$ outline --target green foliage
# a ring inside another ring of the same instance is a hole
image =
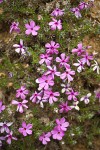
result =
[[[22,0],[7,0],[9,1],[2,4],[3,12],[0,17],[1,24],[5,23],[6,24],[10,25],[12,21],[19,21],[20,23],[21,33],[16,36],[12,41],[12,46],[14,42],[15,43],[19,43],[20,39],[23,39],[24,43],[28,48],[27,50],[28,52],[27,56],[23,57],[19,55],[14,52],[13,48],[9,48],[9,53],[8,50],[5,46],[7,53],[5,51],[0,54],[0,59],[3,59],[0,63],[0,88],[5,90],[6,92],[10,93],[6,101],[7,104],[14,98],[15,94],[14,90],[18,89],[24,83],[30,91],[30,96],[36,90],[37,86],[35,79],[40,76],[41,72],[37,72],[38,68],[43,71],[47,70],[44,65],[40,67],[39,63],[39,58],[40,54],[45,52],[45,43],[49,42],[53,40],[59,43],[61,47],[59,49],[60,53],[64,52],[68,55],[70,55],[72,49],[76,47],[79,42],[82,42],[83,38],[88,35],[95,36],[100,33],[100,27],[97,25],[94,26],[93,22],[88,18],[88,12],[83,12],[81,19],[77,19],[70,11],[70,7],[75,6],[80,0],[71,2],[69,0],[68,6],[65,6],[65,14],[62,18],[63,24],[63,31],[51,31],[48,24],[51,20],[50,12],[46,12],[44,7],[40,10],[42,4],[31,0],[30,3],[26,0],[20,1]],[[64,116],[67,117],[70,123],[70,127],[66,133],[65,142],[70,145],[75,145],[80,138],[85,137],[88,145],[91,145],[93,137],[100,134],[100,130],[99,128],[100,122],[96,114],[98,113],[99,109],[98,103],[95,98],[94,93],[95,85],[97,85],[100,80],[100,76],[96,74],[93,70],[88,67],[80,74],[76,73],[76,77],[73,83],[73,88],[78,89],[82,96],[90,92],[94,95],[91,97],[89,105],[86,106],[83,102],[80,102],[79,106],[81,109],[78,113],[75,109],[69,114]],[[19,118],[27,121],[27,123],[30,122],[33,124],[33,135],[24,138],[18,134],[17,128],[14,132],[15,135],[18,135],[18,141],[13,141],[12,146],[7,146],[7,150],[35,150],[36,148],[35,143],[39,136],[43,132],[47,132],[52,130],[55,124],[53,119],[59,118],[60,115],[54,112],[54,108],[57,108],[60,102],[68,100],[66,96],[61,96],[58,102],[51,106],[47,104],[43,110],[36,105],[30,104],[30,108],[32,112],[33,117],[26,118],[26,111],[24,115],[16,116],[15,110],[12,106],[11,108],[13,115],[10,119],[15,121],[16,124],[21,125]],[[25,35],[25,28],[24,24],[29,22],[30,20],[34,20],[40,27],[39,34],[35,37]],[[56,85],[54,88],[55,91],[59,89],[60,92],[62,90],[57,85],[62,82],[57,77],[56,81]],[[77,57],[72,55],[70,58],[71,65],[76,61]],[[49,117],[49,121],[50,120],[48,124],[39,120],[44,117],[45,118]],[[5,109],[3,118],[1,118],[1,121],[6,119],[9,113]],[[13,75],[13,77],[9,77],[10,71]],[[38,17],[41,13],[41,18],[39,21]],[[82,98],[79,95],[78,99]],[[74,65],[71,67],[75,69]],[[78,85],[75,83],[78,82]],[[17,117],[14,119],[15,116]]]

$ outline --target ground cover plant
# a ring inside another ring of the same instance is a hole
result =
[[[5,46],[5,40],[1,42],[0,57],[0,130],[0,148],[4,150],[21,150],[25,149],[32,150],[48,149],[58,150],[60,149],[65,150],[69,149],[74,150],[75,145],[78,143],[82,143],[87,150],[92,149],[96,150],[95,145],[93,142],[97,137],[99,140],[100,130],[100,110],[99,106],[100,102],[100,74],[99,61],[97,61],[97,52],[92,50],[91,45],[86,45],[83,43],[84,35],[97,36],[99,32],[99,25],[96,21],[95,25],[90,15],[91,8],[94,7],[94,0],[89,0],[88,2],[84,1],[62,0],[64,1],[49,1],[40,0],[42,1],[12,0],[2,0],[0,3],[0,8],[2,12],[0,16],[0,32],[7,32],[7,36],[9,34],[8,42]],[[78,150],[77,146],[75,150]]]

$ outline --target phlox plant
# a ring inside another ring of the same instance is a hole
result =
[[[82,88],[81,89],[78,82],[77,82],[86,71],[87,74],[87,70],[99,75],[100,70],[99,65],[95,58],[95,55],[87,50],[92,47],[88,46],[85,47],[81,41],[77,43],[76,47],[71,48],[69,54],[67,51],[63,51],[61,43],[51,36],[51,37],[44,45],[44,52],[41,52],[39,56],[39,60],[38,64],[40,71],[37,75],[34,82],[35,82],[36,86],[32,87],[33,83],[30,88],[28,83],[31,83],[30,76],[28,76],[28,80],[25,85],[22,81],[20,86],[16,91],[15,98],[11,99],[10,107],[12,107],[12,111],[18,115],[22,116],[21,121],[20,120],[16,126],[14,126],[17,122],[15,119],[13,122],[1,121],[0,124],[0,148],[5,140],[7,144],[11,144],[13,140],[17,141],[21,138],[23,139],[34,136],[36,131],[38,140],[41,144],[46,145],[53,140],[61,141],[62,139],[66,138],[67,134],[71,136],[70,132],[73,125],[72,122],[68,116],[71,112],[77,114],[82,109],[87,108],[91,104],[95,105],[95,100],[93,102],[92,98],[93,98],[100,101],[100,90],[97,90],[93,93],[88,90],[84,92]],[[53,125],[49,124],[50,128],[47,128],[47,130],[42,131],[40,123],[34,124],[38,122],[34,112],[30,119],[27,119],[27,117],[23,117],[30,110],[34,111],[34,109],[40,107],[44,113],[47,107],[52,114],[50,110],[55,109],[55,105],[57,109],[58,116],[55,115],[54,118],[52,116],[52,120]],[[55,34],[59,31],[59,35],[63,30],[63,21],[62,19],[65,13],[65,9],[55,8],[49,15],[50,19],[47,24],[44,25],[48,27],[49,32],[51,32]],[[24,36],[29,38],[36,39],[40,36],[41,29],[42,25],[36,22],[35,18],[24,24]],[[90,8],[94,1],[85,2],[81,1],[78,6],[69,10],[69,12],[74,13],[77,19],[82,18],[81,11]],[[26,56],[28,47],[24,46],[25,39],[20,38],[19,43],[11,46],[15,48],[15,52],[18,53],[18,57],[22,58],[23,54],[25,58],[33,56]],[[14,31],[18,37],[21,32],[20,23],[13,21],[10,27],[10,33],[11,35]],[[8,108],[3,101],[0,100],[0,114],[3,114]],[[12,127],[12,126],[16,127],[16,133]],[[41,72],[41,67],[43,69]],[[24,69],[27,70],[27,67]],[[13,75],[10,77],[13,78]],[[36,71],[38,72],[38,68]],[[30,62],[29,65],[30,68]]]

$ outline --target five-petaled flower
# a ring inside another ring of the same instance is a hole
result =
[[[12,131],[8,131],[10,132],[4,137],[7,138],[7,143],[10,144],[11,144],[11,140],[14,139],[12,140],[17,140],[17,138],[15,137],[13,137],[13,132]]]
[[[71,111],[71,107],[69,105],[68,107],[68,102],[66,100],[65,104],[63,101],[59,106],[60,110],[58,111],[61,113],[67,113],[70,109]]]
[[[72,81],[73,81],[73,79],[72,75],[75,75],[75,71],[74,71],[69,68],[70,69],[66,68],[66,71],[60,75],[61,80],[62,79],[66,79],[67,78],[68,79],[68,83]]]
[[[40,141],[42,141],[42,144],[47,145],[47,144],[50,140],[51,134],[50,132],[46,133],[43,133],[39,138]]]
[[[66,92],[66,93],[68,96],[68,100],[72,100],[77,101],[77,97],[76,96],[80,95],[78,94],[80,93],[76,92],[72,89],[71,90]]]
[[[33,34],[31,35],[35,36],[39,33],[37,32],[40,28],[40,26],[36,26],[35,22],[34,21],[30,21],[30,24],[25,24],[26,29],[25,33],[26,35]]]
[[[89,93],[85,96],[83,96],[80,100],[80,101],[84,101],[85,104],[88,104],[90,100],[89,99],[90,95],[91,97],[91,93]]]
[[[20,39],[20,44],[14,44],[13,47],[17,48],[15,50],[16,52],[21,54],[24,55],[25,55],[26,51],[26,47],[23,45],[23,41],[24,40]]]
[[[20,22],[12,22],[12,25],[10,27],[10,33],[14,31],[15,32],[19,33],[20,32],[19,23]]]
[[[85,65],[85,63],[89,66],[90,66],[90,62],[89,61],[94,59],[93,56],[94,55],[89,55],[87,51],[83,56],[82,54],[83,59],[82,57],[81,62],[83,62]]]
[[[62,24],[61,20],[57,20],[53,18],[52,19],[52,20],[49,24],[49,25],[51,28],[51,30],[57,30],[55,29],[61,30],[62,28]]]
[[[64,93],[70,90],[71,88],[69,83],[67,84],[61,84],[61,87],[63,87],[61,91],[63,93]]]
[[[79,56],[85,52],[85,48],[84,50],[82,43],[79,43],[77,46],[77,48],[72,49],[72,53],[77,53],[78,57]]]
[[[63,136],[65,135],[64,131],[63,131],[59,128],[57,126],[50,132],[52,133],[52,137],[53,139],[62,140]]]
[[[26,94],[27,96],[29,92],[25,87],[26,86],[21,86],[21,88],[17,90],[16,91],[16,98],[26,99],[24,98],[26,98]]]
[[[60,48],[60,44],[59,43],[55,43],[54,41],[49,42],[51,43],[46,43],[45,46],[47,54],[58,54],[59,52],[58,53],[58,48]]]
[[[59,62],[60,63],[59,66],[60,67],[64,66],[66,68],[70,68],[70,65],[68,64],[69,60],[70,57],[68,56],[66,57],[65,53],[63,53],[59,56],[61,57],[56,57],[56,62]]]
[[[66,122],[65,118],[64,117],[60,119],[56,119],[56,123],[58,128],[63,131],[66,131],[68,126],[69,126],[69,122]]]
[[[82,17],[80,11],[81,10],[77,7],[73,8],[71,8],[71,12],[73,12],[77,18],[78,18]]]
[[[73,104],[74,105],[70,106],[73,110],[73,108],[79,111],[79,109],[80,109],[78,105],[79,103],[79,101],[73,102]]]
[[[7,132],[8,134],[9,130],[10,132],[9,127],[14,123],[10,122],[6,123],[8,122],[0,122],[0,128],[1,126],[0,131],[2,133]]]
[[[35,91],[30,98],[30,101],[31,99],[33,103],[36,103],[37,100],[41,100],[41,94],[36,91]]]
[[[15,105],[17,105],[17,110],[15,110],[21,113],[23,113],[24,109],[23,111],[23,107],[27,109],[29,107],[25,104],[29,102],[26,100],[21,101],[23,102],[19,102],[15,100],[12,100],[12,104]]]
[[[45,61],[46,65],[50,65],[51,64],[52,56],[51,58],[49,54],[41,54],[40,57],[41,61],[40,59],[39,64],[43,64]]]
[[[45,74],[46,75],[51,75],[54,80],[54,76],[57,75],[55,76],[60,76],[60,72],[57,71],[57,67],[56,66],[50,67],[52,66],[47,66],[48,70]]]
[[[54,104],[52,103],[55,102],[59,99],[57,97],[61,96],[60,95],[60,93],[58,92],[54,92],[51,90],[46,90],[44,93],[43,99],[47,100],[48,99],[50,104]]]
[[[22,134],[24,135],[22,136],[27,136],[28,134],[31,135],[32,133],[32,129],[31,131],[32,127],[32,124],[26,124],[26,122],[22,122],[22,126],[23,127],[19,128],[19,132]]]
[[[80,61],[82,60],[78,60],[77,59],[78,63],[74,63],[73,65],[78,67],[77,69],[77,73],[78,71],[79,73],[82,72],[83,68],[84,70],[84,62]]]
[[[49,86],[53,86],[54,85],[54,81],[51,75],[47,76],[43,75],[43,76],[37,79],[36,78],[36,83],[39,83],[39,87],[38,90],[40,90],[45,89],[45,90],[49,89]]]

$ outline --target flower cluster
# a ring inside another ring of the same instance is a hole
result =
[[[50,140],[50,136],[51,137],[56,140],[62,140],[62,138],[65,134],[65,132],[67,129],[69,125],[69,122],[66,122],[65,118],[64,117],[60,119],[56,119],[56,125],[52,131],[47,133],[43,133],[39,138],[39,139],[42,143],[42,144],[46,145]]]
[[[86,69],[84,67],[85,63],[88,67],[89,66],[91,65],[90,61],[94,60],[94,56],[93,55],[89,55],[89,53],[85,50],[91,47],[89,46],[84,48],[82,44],[83,43],[79,43],[77,46],[77,48],[72,49],[72,54],[76,54],[80,59],[76,60],[79,62],[73,64],[73,65],[78,67],[77,70],[79,73],[83,71],[82,70]]]
[[[81,14],[80,10],[81,12],[82,10],[90,8],[93,4],[93,1],[89,1],[88,3],[86,2],[80,2],[78,6],[74,8],[71,8],[71,12],[73,12],[77,18],[83,17],[81,15]]]
[[[74,90],[75,89],[71,87],[71,83],[74,79],[75,71],[71,69],[71,65],[70,56],[66,56],[66,54],[65,53],[61,53],[58,57],[57,55],[59,54],[58,48],[60,48],[60,44],[55,42],[56,41],[52,41],[49,43],[45,44],[46,52],[46,53],[40,55],[40,59],[39,64],[41,65],[45,65],[47,69],[45,72],[43,72],[42,76],[37,79],[36,78],[36,83],[38,83],[39,84],[38,91],[35,91],[30,98],[30,100],[34,103],[40,103],[40,106],[43,107],[45,102],[49,102],[50,106],[51,105],[55,102],[57,102],[60,96],[60,92],[56,91],[56,93],[53,89],[53,88],[56,83],[55,77],[56,78],[60,78],[58,79],[62,82],[64,81],[65,84],[61,84],[62,89],[62,93],[65,93],[68,97],[66,102],[61,102],[61,104],[59,106],[59,112],[62,113],[66,113],[74,108],[74,109],[79,110],[79,108],[78,103],[79,105],[78,97],[80,94],[79,92]],[[79,73],[84,69],[86,64],[89,68],[91,65],[91,61],[94,60],[94,56],[89,54],[87,51],[87,50],[91,46],[83,47],[82,43],[77,44],[77,48],[72,49],[72,55],[76,55],[75,54],[81,59],[78,59],[78,63],[73,63],[74,66],[78,66],[78,70],[77,68],[78,73]],[[39,138],[42,143],[45,144],[50,141],[50,137],[53,136],[54,140],[55,139],[61,140],[64,135],[64,131],[61,131],[60,128],[56,127],[50,132],[48,133],[43,133]],[[91,95],[91,93],[88,94],[80,99],[80,102],[83,101],[87,104],[89,103],[89,98]],[[70,106],[69,104],[70,102]],[[59,137],[58,135],[59,133]]]
[[[44,103],[48,103],[52,106],[55,102],[59,104],[59,112],[62,116],[63,113],[67,113],[72,110],[75,109],[79,111],[80,110],[79,106],[82,100],[87,105],[90,101],[91,93],[85,93],[83,97],[81,97],[81,91],[80,91],[75,87],[73,87],[73,80],[75,80],[75,74],[80,73],[86,69],[84,68],[88,68],[92,67],[93,71],[97,71],[97,74],[99,74],[99,66],[97,61],[94,60],[94,56],[95,55],[90,55],[87,50],[91,47],[90,46],[84,47],[82,43],[78,43],[77,47],[72,49],[72,51],[71,56],[63,52],[63,53],[58,52],[60,47],[61,49],[61,45],[57,42],[52,40],[45,44],[45,53],[41,54],[40,55],[40,60],[39,62],[40,66],[44,65],[45,69],[39,78],[36,79],[36,83],[38,84],[38,89],[32,93],[29,100],[36,104],[41,104],[39,105],[43,108],[44,107]],[[55,126],[50,132],[44,133],[40,135],[39,140],[45,145],[49,142],[51,137],[55,140],[62,140],[63,137],[69,126],[69,124],[63,116],[62,118],[56,119],[56,124]],[[17,105],[17,112],[21,113],[25,112],[23,111],[29,107],[27,105],[28,103],[27,97],[29,93],[29,89],[28,91],[25,86],[21,86],[17,91],[16,89],[16,98],[19,100],[12,100],[11,104],[13,105]],[[2,146],[2,140],[6,140],[8,144],[11,144],[11,140],[17,140],[17,138],[13,137],[13,133],[10,129],[10,126],[14,123],[10,122],[0,122],[0,131],[1,135],[0,140],[0,146]],[[48,23],[50,27],[51,30],[62,30],[62,23],[61,19],[56,18],[60,17],[64,14],[64,10],[58,9],[60,8],[55,8],[51,14],[52,18],[52,21]],[[40,28],[32,19],[29,23],[25,24],[25,28],[26,28],[25,34],[28,35],[36,36],[38,35],[38,31]],[[73,8],[71,10],[75,15],[77,18],[81,17],[81,13],[80,12],[81,10],[89,8],[92,1],[87,3],[85,2],[80,2],[78,6],[79,7]],[[24,136],[31,135],[32,133],[32,129],[33,125],[30,123],[27,124],[24,120],[21,127],[17,130]],[[16,52],[22,55],[26,54],[27,49],[24,45],[22,39],[20,39],[20,43],[18,44],[14,44],[13,47],[14,47]],[[20,33],[19,22],[13,22],[11,26],[10,27],[10,33],[15,32]],[[1,100],[0,102],[0,112],[1,114],[4,109],[5,111],[5,104],[4,106]],[[95,93],[97,98],[100,100],[100,91],[96,91]],[[77,58],[77,62],[72,62],[71,57],[75,56]],[[60,86],[61,92],[60,94],[59,88],[55,89],[54,87],[55,85]],[[61,101],[60,97],[61,98],[63,99],[62,95],[64,95],[65,93],[66,100]],[[96,64],[92,64],[93,59],[95,63]],[[77,66],[77,71],[74,70],[75,67],[75,70]],[[2,2],[1,0],[0,3]]]
[[[13,105],[17,105],[17,111],[21,113],[23,113],[25,107],[27,110],[28,106],[26,105],[28,102],[29,101],[25,99],[29,92],[25,87],[26,86],[21,86],[21,88],[16,91],[16,98],[20,98],[22,100],[20,101],[12,100],[12,103]]]
[[[4,140],[9,144],[11,144],[12,139],[13,140],[17,140],[17,138],[15,137],[13,137],[13,131],[10,130],[10,126],[14,123],[10,122],[0,122],[0,131],[1,135],[0,140],[0,146],[2,146],[2,140]],[[5,136],[4,137],[4,135],[5,135]]]
[[[62,22],[60,18],[59,20],[55,17],[58,17],[63,15],[64,14],[64,10],[62,10],[58,8],[56,8],[56,10],[55,8],[51,14],[52,17],[54,17],[56,18],[52,18],[52,20],[53,21],[49,22],[49,27],[50,25],[51,30],[57,30],[55,29],[61,30],[62,28]]]

